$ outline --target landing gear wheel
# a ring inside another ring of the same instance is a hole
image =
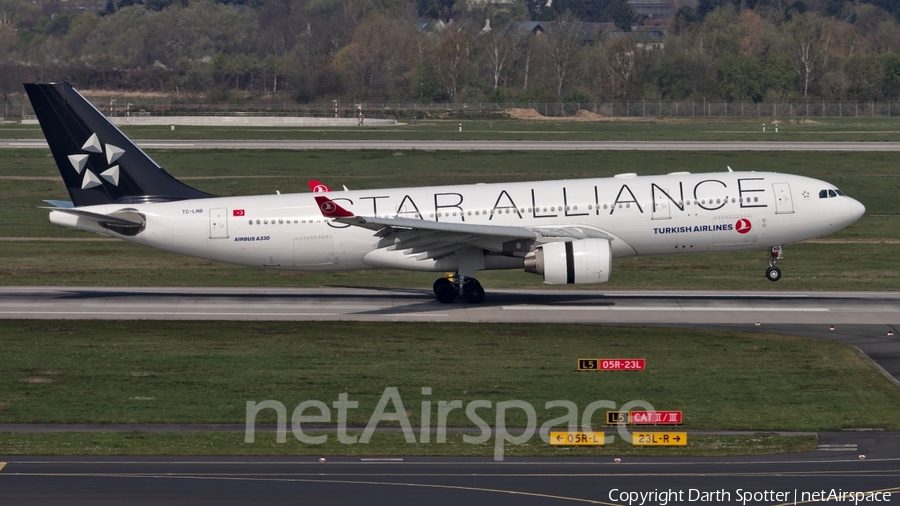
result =
[[[485,293],[482,287],[478,281],[473,279],[471,282],[465,284],[463,291],[463,296],[468,303],[479,304],[485,299]]]
[[[781,270],[777,267],[773,266],[767,269],[766,274],[767,279],[774,282],[780,280],[782,276]]]
[[[438,291],[441,286],[453,284],[447,279],[445,278],[439,278],[434,282],[433,286],[433,290],[436,296],[438,293]]]
[[[446,304],[452,303],[458,298],[458,291],[449,281],[438,285],[436,284],[435,294],[439,302]]]

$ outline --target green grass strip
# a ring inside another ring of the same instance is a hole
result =
[[[493,457],[493,441],[478,445],[463,443],[460,435],[448,435],[447,444],[407,444],[401,434],[377,434],[369,444],[344,445],[332,439],[321,445],[305,445],[289,437],[286,443],[277,443],[274,434],[259,434],[254,444],[245,443],[241,433],[74,433],[16,434],[0,433],[0,455],[68,455],[189,456],[270,456],[359,457],[381,456],[392,457],[437,456],[474,457]],[[813,436],[758,435],[754,436],[691,436],[687,447],[636,448],[618,438],[613,445],[602,447],[550,447],[536,436],[523,445],[505,444],[505,457],[696,456],[754,455],[805,452],[816,450],[817,438]]]
[[[700,330],[572,325],[494,324],[450,324],[313,322],[29,321],[4,321],[0,334],[4,358],[0,365],[0,423],[245,423],[246,401],[277,400],[286,406],[288,416],[302,400],[319,400],[330,406],[344,392],[360,406],[349,411],[348,425],[365,426],[386,387],[397,387],[413,427],[419,425],[422,400],[431,401],[435,414],[438,401],[525,400],[535,407],[539,424],[565,414],[562,408],[545,409],[546,401],[569,400],[578,407],[578,417],[589,403],[605,399],[619,406],[633,400],[645,400],[659,410],[683,410],[686,429],[809,431],[867,428],[900,429],[900,391],[854,349],[842,344],[802,338]],[[576,372],[577,358],[646,358],[646,372]],[[448,426],[475,427],[462,410],[451,411]],[[525,426],[522,410],[509,410],[507,426]],[[275,423],[274,410],[265,410],[259,414],[258,423]],[[595,415],[594,426],[602,424],[606,414],[600,409]],[[494,410],[485,410],[483,418],[493,424]],[[421,387],[432,387],[431,396],[422,396]]]

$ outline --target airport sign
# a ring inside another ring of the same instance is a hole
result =
[[[674,425],[678,425],[682,424],[682,411],[631,411],[629,414],[629,423],[637,425],[662,425],[667,424]]]
[[[641,358],[579,358],[577,364],[577,369],[580,371],[588,370],[609,371],[622,371],[645,370],[646,360]]]
[[[686,446],[688,441],[687,432],[635,432],[631,434],[633,439],[632,444],[635,446]]]
[[[615,358],[617,359],[598,359],[600,366],[600,370],[623,370],[627,371],[634,370],[644,370],[646,361],[638,358],[621,359]]]
[[[550,444],[559,446],[580,445],[596,446],[604,444],[605,436],[603,432],[550,432]]]
[[[629,413],[624,411],[606,411],[606,421],[607,425],[612,425],[627,424],[629,419]]]
[[[577,364],[577,370],[581,371],[588,370],[598,370],[598,359],[578,359]]]

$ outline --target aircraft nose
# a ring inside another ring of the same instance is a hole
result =
[[[865,213],[866,209],[864,205],[860,202],[854,199],[850,198],[849,209],[849,214],[851,218],[852,222],[854,222],[861,218]]]

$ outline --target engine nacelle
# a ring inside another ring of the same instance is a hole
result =
[[[525,272],[543,275],[544,283],[555,284],[583,284],[608,282],[611,271],[611,248],[610,241],[606,239],[589,238],[570,241],[545,244],[525,256]]]

